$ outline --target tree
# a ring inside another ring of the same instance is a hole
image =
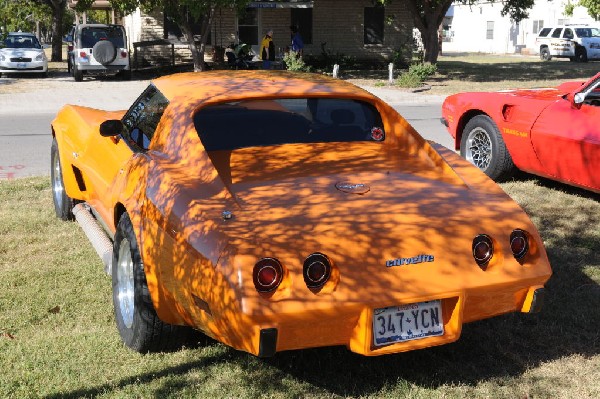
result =
[[[476,4],[479,0],[406,0],[409,9],[414,19],[415,27],[420,31],[425,51],[424,57],[424,61],[433,63],[437,61],[440,49],[439,35],[438,31],[449,8],[453,2],[457,2],[471,5]],[[494,0],[497,1],[502,1],[503,7],[501,11],[502,16],[509,15],[511,19],[517,22],[527,17],[527,10],[533,6],[535,0]],[[379,0],[383,5],[391,0]],[[584,1],[600,1],[600,0],[581,0]]]
[[[185,37],[192,55],[195,71],[201,71],[205,69],[204,62],[204,56],[207,38],[211,28],[216,9],[220,7],[233,7],[239,10],[243,10],[250,0],[111,0],[111,4],[117,9],[126,14],[133,12],[138,7],[147,12],[155,10],[160,10],[164,12],[178,25]],[[194,36],[192,26],[194,22],[200,23],[200,40],[197,46]]]
[[[574,8],[579,5],[587,9],[588,14],[595,20],[598,21],[600,18],[600,0],[580,0],[575,3],[568,2],[565,6],[565,14],[569,16],[573,15]]]
[[[52,33],[52,46],[51,61],[56,62],[62,61],[62,46],[63,24],[63,20],[66,9],[67,0],[31,0],[32,2],[46,5],[51,9],[52,17],[51,29]]]

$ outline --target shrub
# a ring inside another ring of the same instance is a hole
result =
[[[290,51],[285,53],[283,59],[287,70],[292,71],[298,71],[309,72],[311,67],[305,64],[304,60],[295,53]]]
[[[428,63],[420,63],[418,64],[414,64],[409,67],[408,73],[418,76],[421,81],[425,80],[428,77],[433,75],[437,72],[437,68],[436,64]]]
[[[428,63],[422,63],[418,64],[414,64],[409,67],[408,71],[404,72],[400,76],[396,81],[396,85],[400,87],[409,88],[413,88],[421,86],[424,80],[430,76],[436,73],[438,67],[434,64]]]

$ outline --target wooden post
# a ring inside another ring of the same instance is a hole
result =
[[[394,81],[393,74],[394,65],[393,63],[389,63],[388,67],[389,75],[388,80],[390,85],[393,85]]]

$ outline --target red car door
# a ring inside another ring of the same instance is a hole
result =
[[[545,109],[536,120],[531,132],[533,146],[544,169],[544,173],[556,179],[578,185],[600,190],[600,98],[599,105],[592,105],[595,101],[589,101],[589,94],[585,101],[580,108],[574,107],[569,99],[560,100]]]

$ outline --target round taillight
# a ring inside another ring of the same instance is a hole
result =
[[[84,51],[80,51],[79,55],[81,58],[85,58],[87,57],[87,53]]]
[[[303,265],[303,272],[304,280],[308,288],[320,288],[328,281],[331,275],[331,263],[328,257],[321,253],[313,253],[306,258]]]
[[[127,56],[127,52],[125,51],[121,51],[121,56],[122,58],[126,58]]]
[[[263,258],[255,264],[253,271],[253,279],[256,290],[263,293],[274,291],[280,284],[283,278],[283,267],[277,259],[273,258]]]
[[[486,266],[493,256],[493,244],[491,239],[488,235],[480,234],[474,238],[472,246],[473,255],[475,260],[479,266]]]
[[[523,258],[528,252],[529,248],[529,243],[528,236],[526,232],[520,229],[515,229],[510,236],[510,244],[511,250],[515,258],[515,259],[519,260]]]

